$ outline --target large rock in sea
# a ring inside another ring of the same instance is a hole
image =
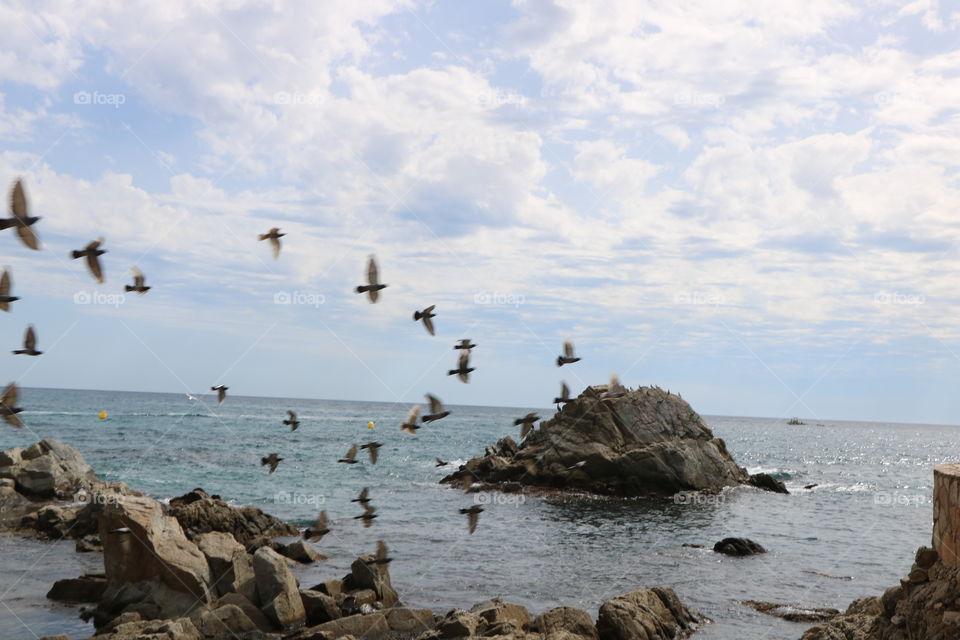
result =
[[[184,495],[171,500],[169,513],[178,520],[186,533],[192,540],[197,540],[200,535],[211,532],[222,532],[231,534],[240,544],[246,544],[256,538],[299,534],[296,526],[286,523],[254,507],[232,507],[218,496],[212,496],[198,488]]]
[[[17,447],[0,453],[0,478],[9,478],[14,480],[16,491],[30,499],[70,498],[82,488],[89,488],[98,480],[93,470],[76,449],[55,439],[46,438],[24,449]]]
[[[679,396],[657,388],[643,387],[616,398],[604,398],[606,387],[589,387],[549,420],[544,421],[518,446],[511,437],[503,438],[483,456],[472,459],[458,471],[444,478],[442,482],[465,483],[479,481],[504,486],[515,483],[547,488],[579,489],[601,494],[629,496],[670,496],[682,491],[714,491],[746,483],[750,476],[731,458],[722,439],[716,438],[701,417]]]
[[[686,638],[709,620],[696,611],[686,608],[671,589],[663,587],[633,591],[603,603],[600,608],[596,627],[601,640],[653,640]]]

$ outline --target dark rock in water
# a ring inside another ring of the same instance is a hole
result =
[[[840,613],[838,610],[830,608],[810,608],[793,605],[760,601],[747,600],[739,602],[752,608],[759,612],[778,617],[794,622],[821,622],[832,619]]]
[[[806,490],[809,490],[819,486],[817,483],[812,483],[814,484],[809,484],[804,486],[803,488]]]
[[[747,483],[761,489],[773,492],[785,494],[790,494],[783,482],[766,473],[751,474]]]
[[[766,553],[766,549],[759,544],[751,540],[744,538],[726,538],[714,544],[713,551],[722,554],[734,556],[742,556]]]
[[[715,491],[747,482],[748,476],[727,451],[723,440],[716,438],[701,417],[680,397],[656,388],[642,387],[617,398],[604,398],[605,387],[588,387],[583,393],[535,430],[519,445],[510,437],[503,438],[483,456],[471,459],[456,472],[444,478],[441,482],[465,485],[475,482],[488,483],[499,488],[515,483],[542,488],[582,490],[609,495],[664,497],[683,491]]]
[[[176,518],[188,536],[192,539],[203,533],[218,531],[232,534],[237,541],[244,544],[260,536],[298,535],[297,527],[284,522],[256,508],[248,507],[235,508],[230,506],[223,500],[206,494],[202,489],[196,489],[182,496],[171,500],[169,514]]]
[[[601,640],[635,640],[641,638],[666,638],[677,639],[686,638],[709,620],[698,612],[684,606],[671,589],[663,587],[655,587],[651,589],[636,590],[603,603],[600,608],[596,627]]]
[[[689,543],[683,543],[681,546],[686,548],[703,549],[706,547],[704,545]]]
[[[49,599],[61,602],[74,603],[98,603],[107,587],[106,575],[100,574],[88,574],[77,578],[58,580],[46,595]]]

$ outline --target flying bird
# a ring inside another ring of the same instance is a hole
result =
[[[272,474],[276,470],[278,465],[284,458],[279,457],[277,453],[271,453],[267,456],[261,458],[261,466],[269,465],[270,469],[268,474]]]
[[[356,502],[365,505],[370,502],[369,495],[369,489],[366,487],[364,487],[357,498],[351,500],[351,502]]]
[[[378,283],[378,268],[375,257],[376,256],[370,255],[368,264],[367,277],[368,284],[357,286],[355,290],[358,293],[367,293],[371,303],[376,303],[379,296],[379,291],[387,287],[389,285]]]
[[[565,382],[561,382],[561,392],[560,397],[555,398],[554,401],[555,404],[563,404],[571,402],[572,400],[569,395],[569,388]]]
[[[378,457],[378,450],[382,447],[382,443],[374,441],[372,441],[360,446],[361,449],[367,449],[370,459],[371,464],[376,464]]]
[[[627,390],[622,386],[616,373],[613,373],[607,386],[607,388],[600,398],[604,400],[623,397],[627,394]]]
[[[358,519],[363,521],[363,526],[368,529],[372,524],[374,518],[378,517],[375,513],[376,510],[368,504],[364,504],[364,514],[358,516],[354,516],[354,519]]]
[[[304,530],[303,537],[309,541],[318,541],[324,537],[330,530],[327,524],[327,517],[325,511],[321,511],[318,516],[314,524]]]
[[[520,418],[514,420],[514,426],[522,426],[521,433],[521,439],[526,437],[528,433],[532,430],[535,422],[541,419],[539,416],[531,412]]]
[[[435,457],[436,467],[441,467],[445,466],[449,464],[449,462],[444,461],[438,457]]]
[[[36,335],[33,327],[31,324],[27,329],[24,338],[23,345],[23,349],[15,350],[11,352],[14,354],[22,354],[32,356],[37,356],[42,354],[42,352],[35,349],[36,343]]]
[[[358,447],[354,443],[350,448],[344,458],[340,459],[336,462],[350,464],[355,464],[358,462],[356,458]]]
[[[468,508],[462,508],[459,510],[460,514],[468,515],[468,525],[469,533],[472,534],[476,529],[480,512],[484,512],[484,508],[480,504],[475,504]]]
[[[19,297],[11,296],[10,293],[12,282],[9,267],[5,267],[2,276],[0,276],[0,310],[9,311],[9,303],[19,300]]]
[[[431,414],[422,416],[422,422],[427,423],[442,419],[450,414],[450,412],[445,410],[440,400],[435,396],[429,393],[425,395],[430,405]]]
[[[15,414],[22,412],[22,408],[16,407],[18,396],[18,388],[16,383],[10,383],[5,389],[2,396],[0,396],[0,414],[7,423],[14,427],[21,428],[23,424],[19,417]]]
[[[269,240],[272,249],[274,260],[278,259],[281,251],[281,245],[280,238],[286,235],[285,233],[281,233],[279,228],[275,227],[269,230],[266,234],[259,234],[259,241]]]
[[[421,409],[420,405],[415,405],[410,411],[405,421],[401,423],[399,429],[412,435],[416,435],[420,425],[416,424],[419,418]]]
[[[382,541],[378,541],[377,546],[377,551],[373,559],[366,561],[366,564],[371,565],[386,565],[393,559],[388,556],[388,550],[386,544]]]
[[[420,311],[415,311],[413,315],[414,322],[422,320],[424,326],[431,336],[435,335],[435,331],[432,318],[437,316],[433,311],[435,309],[435,305],[431,305]]]
[[[75,250],[71,252],[72,259],[77,259],[85,256],[87,266],[90,272],[99,283],[105,282],[100,263],[99,256],[104,254],[107,251],[99,248],[105,240],[101,237],[91,242],[82,250]]]
[[[133,274],[133,278],[134,282],[133,285],[125,285],[125,292],[137,292],[139,296],[145,294],[151,287],[145,285],[145,278],[142,272],[136,267],[132,267],[131,270]]]
[[[457,349],[464,349],[469,350],[477,346],[476,344],[472,344],[469,339],[462,339],[452,348]]]
[[[15,227],[17,235],[21,242],[30,249],[39,250],[38,238],[32,227],[41,217],[32,217],[28,215],[28,208],[22,180],[18,178],[11,189],[10,202],[11,218],[0,219],[0,229]]]
[[[300,424],[296,413],[290,410],[287,410],[288,419],[283,420],[283,424],[290,426],[291,432],[296,430]]]
[[[458,369],[448,370],[447,375],[457,375],[459,380],[465,383],[469,383],[469,373],[475,370],[475,369],[469,366],[470,350],[462,350],[458,359]]]
[[[580,358],[574,355],[574,347],[572,341],[568,340],[564,342],[563,352],[564,351],[563,355],[558,357],[556,362],[558,367],[580,361]]]
[[[222,404],[226,397],[226,391],[230,388],[221,384],[221,385],[214,386],[210,387],[211,391],[217,391],[218,399],[218,404]]]

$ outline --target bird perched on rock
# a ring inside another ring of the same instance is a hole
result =
[[[470,339],[462,339],[452,348],[457,349],[462,349],[469,350],[476,347],[478,345],[470,343]]]
[[[529,432],[533,429],[534,423],[541,419],[539,416],[531,412],[520,418],[514,420],[514,426],[522,426],[521,433],[521,439],[526,437]]]
[[[368,504],[364,504],[364,514],[358,516],[354,516],[354,519],[362,520],[364,528],[368,528],[372,525],[373,519],[378,517],[375,512],[376,510]]]
[[[272,474],[276,470],[278,465],[284,458],[279,457],[277,453],[271,453],[267,456],[261,458],[261,466],[270,465],[269,474]]]
[[[41,218],[28,216],[28,207],[22,180],[18,178],[13,185],[10,196],[10,208],[12,217],[0,219],[0,229],[15,227],[17,235],[21,242],[29,248],[35,250],[39,250],[39,242],[35,232],[31,227]]]
[[[468,508],[462,508],[459,510],[460,514],[468,515],[468,525],[469,533],[472,534],[476,530],[479,514],[484,511],[484,508],[478,504],[475,504]]]
[[[469,373],[475,370],[475,369],[469,366],[470,350],[462,350],[458,359],[458,369],[448,370],[447,375],[456,375],[461,382],[465,383],[469,383]]]
[[[19,297],[11,296],[10,292],[12,284],[12,280],[9,269],[7,266],[0,277],[0,310],[9,311],[9,304],[19,299]]]
[[[450,463],[438,458],[440,457],[435,457],[436,468],[437,467],[442,467],[447,465]]]
[[[608,384],[606,389],[601,396],[601,399],[605,400],[618,398],[626,396],[627,390],[622,386],[616,373],[613,373]]]
[[[388,550],[386,544],[382,541],[378,541],[377,546],[377,551],[373,559],[365,561],[367,565],[384,565],[389,563],[393,559],[388,556]]]
[[[379,291],[389,286],[378,282],[378,268],[375,256],[371,255],[368,263],[367,278],[368,284],[357,286],[355,290],[358,293],[367,293],[371,303],[376,303],[379,296]]]
[[[556,362],[558,367],[580,361],[580,358],[574,355],[574,347],[572,341],[566,340],[563,347],[564,353],[560,357],[559,355]]]
[[[42,352],[35,349],[36,343],[36,335],[33,327],[31,324],[27,329],[24,338],[23,345],[23,349],[15,350],[11,352],[14,354],[22,354],[32,356],[37,356],[42,354]]]
[[[416,424],[420,414],[421,409],[420,405],[415,405],[410,411],[405,421],[401,423],[399,429],[412,435],[416,435],[420,425]]]
[[[364,487],[358,497],[354,499],[351,499],[351,502],[356,502],[365,505],[370,502],[369,495],[369,489],[366,487]]]
[[[296,430],[300,424],[296,413],[290,410],[287,410],[288,419],[283,420],[283,424],[290,426],[291,432]]]
[[[133,285],[125,285],[125,292],[136,292],[140,295],[142,295],[152,288],[145,285],[145,278],[143,273],[136,267],[132,267],[131,270],[133,274],[133,278],[134,282]]]
[[[450,412],[445,410],[440,400],[431,394],[424,394],[430,405],[431,413],[422,417],[422,422],[427,423],[442,419],[450,414]]]
[[[285,233],[281,233],[279,228],[275,227],[269,230],[266,234],[259,234],[259,241],[269,240],[272,249],[274,260],[278,259],[281,251],[281,245],[280,238],[286,235]]]
[[[366,449],[369,455],[371,464],[376,464],[378,457],[378,450],[382,447],[382,443],[374,441],[372,441],[360,446],[361,449]]]
[[[75,250],[71,252],[72,259],[85,258],[88,269],[94,277],[100,283],[105,282],[100,263],[99,256],[105,254],[106,250],[100,248],[105,240],[101,237],[91,242],[82,250]]]
[[[213,391],[217,391],[218,399],[218,404],[222,404],[226,397],[226,391],[230,388],[221,384],[222,385],[212,386],[210,389]]]
[[[413,315],[414,321],[422,321],[425,328],[431,336],[435,335],[435,331],[432,319],[437,315],[432,311],[435,309],[435,305],[431,305],[421,311],[415,311]]]
[[[18,396],[18,388],[16,383],[10,383],[5,389],[2,396],[0,396],[0,414],[7,423],[14,427],[20,428],[24,425],[17,414],[21,412],[22,408],[16,407]]]
[[[353,444],[350,448],[344,458],[338,459],[337,463],[353,464],[357,463],[356,457],[358,449],[357,445]]]
[[[330,530],[327,524],[327,517],[325,511],[321,511],[313,525],[305,529],[302,536],[309,541],[318,541],[324,537]]]

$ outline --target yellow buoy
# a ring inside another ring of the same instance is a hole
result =
[[[108,414],[107,413],[105,410],[102,410],[98,415],[99,418],[102,419],[106,419]]]
[[[368,429],[374,429],[375,427],[375,425],[373,421],[369,421],[367,425]]]

